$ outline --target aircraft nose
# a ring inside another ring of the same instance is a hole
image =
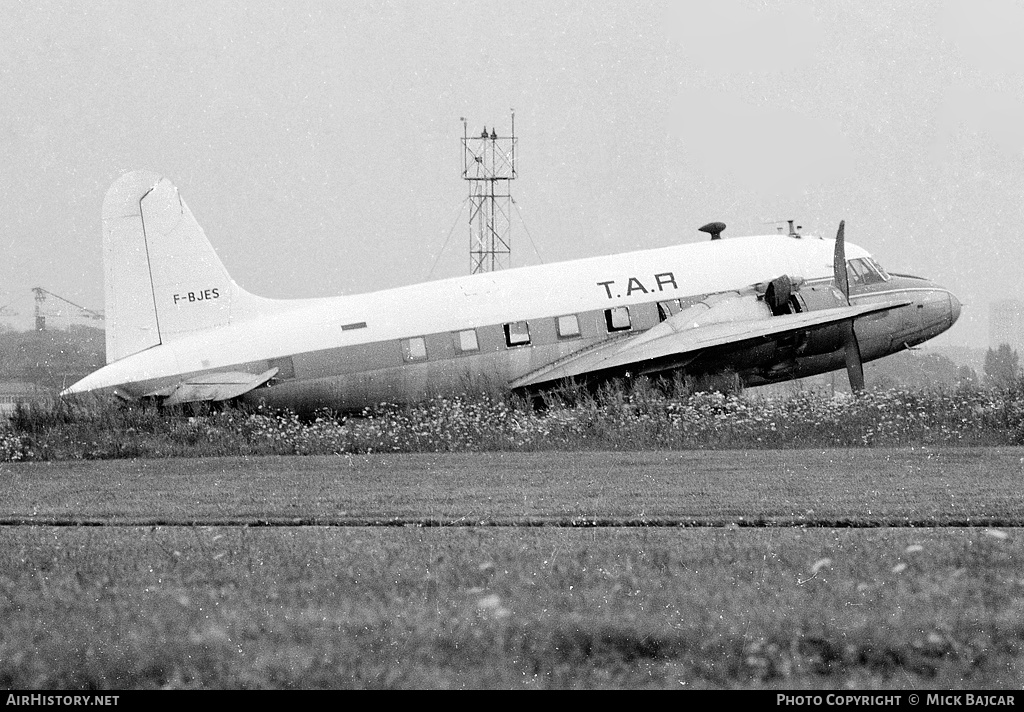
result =
[[[952,326],[959,318],[961,311],[961,304],[957,297],[951,293],[948,293],[950,312],[950,326]]]

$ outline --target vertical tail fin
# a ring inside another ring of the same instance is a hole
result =
[[[233,282],[199,225],[171,182],[154,173],[138,171],[124,174],[108,189],[103,207],[106,333],[106,350],[108,363],[190,333],[222,326],[267,301],[244,291]]]

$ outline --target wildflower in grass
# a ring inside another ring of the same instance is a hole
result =
[[[504,606],[500,597],[496,594],[490,594],[477,600],[477,607],[479,611],[492,617],[498,619],[502,619],[511,615],[511,611]]]
[[[11,432],[0,431],[0,462],[12,462],[28,460],[32,459],[33,455],[32,451],[29,446],[28,439]]]
[[[832,566],[832,560],[826,557],[818,560],[812,565],[811,570],[811,575],[816,575],[821,569]]]
[[[186,455],[341,454],[377,452],[452,452],[570,448],[633,449],[746,448],[1024,444],[1024,392],[966,387],[952,391],[895,389],[852,394],[806,391],[785,395],[760,396],[755,390],[744,394],[658,389],[642,378],[629,387],[610,383],[594,394],[585,392],[547,398],[542,410],[515,398],[490,395],[434,398],[412,405],[380,404],[350,418],[324,410],[302,419],[295,413],[264,408],[233,409],[183,417],[149,410],[81,408],[22,413],[13,427],[0,431],[0,460]]]

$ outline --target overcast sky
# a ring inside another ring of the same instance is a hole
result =
[[[467,185],[461,178],[462,116],[473,134],[486,125],[507,134],[513,107],[520,158],[513,229],[513,263],[518,266],[703,240],[696,228],[714,219],[728,223],[727,236],[773,232],[772,220],[794,219],[808,231],[833,237],[840,219],[847,220],[847,236],[891,270],[927,276],[952,289],[967,306],[943,343],[987,346],[989,302],[1024,297],[1024,50],[1024,5],[1018,2],[595,2],[449,2],[89,2],[80,3],[1,2],[0,17],[0,306],[22,314],[6,321],[31,326],[33,286],[43,287],[86,307],[103,308],[100,210],[106,189],[123,171],[142,168],[157,171],[174,181],[237,282],[256,294],[284,298],[361,292],[468,273]]]

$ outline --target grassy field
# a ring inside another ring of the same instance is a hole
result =
[[[155,524],[496,524],[741,525],[780,524],[870,526],[1024,525],[1020,483],[1024,475],[1024,447],[988,448],[847,449],[794,451],[566,452],[361,455],[353,456],[187,458],[25,463],[0,463],[0,522]]]
[[[523,453],[195,459],[0,464],[0,544],[0,686],[18,688],[256,687],[409,688],[629,687],[690,688],[937,689],[1019,688],[1024,682],[1024,538],[1020,536],[1022,448],[634,453]]]
[[[820,688],[1020,688],[1024,554],[1016,533],[1003,540],[996,530],[661,529],[363,528],[18,528],[2,531],[0,603],[5,623],[0,638],[0,685],[22,688],[248,687],[318,687],[513,688],[523,687]]]

